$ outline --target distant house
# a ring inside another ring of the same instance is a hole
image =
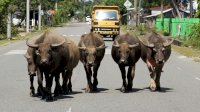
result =
[[[156,18],[161,16],[161,7],[159,6],[155,7],[153,7],[149,9],[151,13],[150,15],[143,16],[143,20],[144,20],[147,26],[147,27],[152,28],[153,28],[155,24]],[[164,6],[163,9],[163,17],[166,18],[173,18],[174,16],[173,8],[166,6]]]

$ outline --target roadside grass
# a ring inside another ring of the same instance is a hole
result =
[[[195,62],[199,62],[200,64],[200,49],[189,47],[182,46],[172,45],[172,50],[177,52],[189,58],[192,58]],[[141,35],[141,31],[140,31],[135,28],[134,27],[129,30],[129,25],[128,27],[126,26],[121,26],[121,31],[125,33],[128,32],[129,34],[137,36],[139,38],[143,38],[144,36],[145,35]]]
[[[16,36],[14,36],[10,39],[1,39],[0,42],[0,48],[2,46],[6,46],[7,45],[18,41],[23,40],[37,36],[48,30],[50,30],[55,28],[57,27],[49,27],[47,28],[42,29],[44,30],[39,31],[35,30],[37,31],[31,31],[28,33],[27,33],[23,31],[22,31]]]
[[[191,58],[196,62],[200,62],[200,49],[196,49],[191,47],[187,47],[181,46],[172,45],[172,49],[177,52],[187,57]]]

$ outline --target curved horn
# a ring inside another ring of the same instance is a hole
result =
[[[26,41],[26,45],[29,47],[34,48],[38,48],[38,45],[36,44],[29,43],[29,42],[28,38]]]
[[[148,47],[152,47],[150,48],[154,47],[154,44],[153,43],[149,43],[148,40],[144,39],[142,39],[144,40],[140,39],[141,43],[146,46]]]
[[[96,50],[99,50],[107,48],[107,46],[105,46],[104,42],[102,45],[96,48]]]
[[[86,47],[84,43],[83,44],[83,40],[81,44],[82,47],[79,47],[79,49],[84,50],[86,49]]]
[[[168,46],[172,44],[174,40],[173,38],[168,38],[164,44],[163,42],[163,46],[167,47]]]
[[[136,44],[129,45],[129,48],[133,48],[139,46],[139,43],[134,43]]]
[[[60,46],[65,43],[66,40],[63,38],[63,39],[60,43],[56,44],[51,44],[51,47],[56,47]]]
[[[113,46],[115,47],[119,47],[119,45],[118,41],[115,40]]]

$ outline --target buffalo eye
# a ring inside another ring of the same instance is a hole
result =
[[[121,52],[121,50],[118,50],[119,55]]]
[[[40,55],[40,50],[37,50],[35,51],[36,55]]]

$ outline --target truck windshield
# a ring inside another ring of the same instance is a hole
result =
[[[96,13],[96,19],[99,20],[118,20],[117,13],[116,11],[107,11],[97,10]]]

